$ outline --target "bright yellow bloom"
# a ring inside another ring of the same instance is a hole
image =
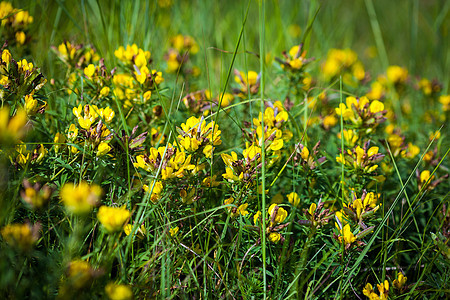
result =
[[[90,80],[94,76],[96,69],[96,68],[93,64],[89,64],[88,66],[84,68],[84,73]]]
[[[426,182],[433,179],[434,177],[434,175],[431,177],[431,173],[429,170],[425,170],[420,173],[420,182],[422,183],[426,183]],[[431,178],[430,180],[430,176]]]
[[[261,215],[261,211],[257,211],[253,217],[253,221],[256,226],[259,221],[260,223]]]
[[[274,203],[272,204],[271,204],[268,210],[268,212],[270,220],[269,227],[271,227],[275,226],[275,225],[283,222],[286,218],[288,214],[286,210]],[[274,213],[276,208],[278,208],[276,215],[273,216]],[[273,221],[272,223],[272,219],[273,217]]]
[[[312,203],[309,208],[308,211],[311,216],[314,216],[314,214],[317,208],[317,204],[316,203]]]
[[[346,246],[347,247],[356,241],[356,237],[354,235],[351,231],[350,226],[349,224],[346,224],[343,228],[339,230],[341,235],[339,236],[339,240],[342,244],[343,241]],[[339,228],[338,224],[335,225]]]
[[[248,205],[248,203],[243,203],[245,204],[241,204],[237,209],[236,213],[235,213],[230,216],[234,217],[237,217],[238,215],[247,216],[249,213],[247,209]]]
[[[106,86],[104,87],[100,90],[100,97],[103,98],[108,96],[110,92],[110,88]]]
[[[75,141],[78,135],[78,129],[75,124],[71,124],[69,127],[68,134],[67,133],[68,140],[72,142]]]
[[[121,207],[109,207],[104,205],[99,208],[98,214],[97,212],[97,217],[100,222],[105,228],[109,233],[112,233],[121,231],[123,227],[125,222],[128,220],[131,215],[130,211],[127,210],[125,206]]]
[[[287,195],[288,201],[295,207],[297,207],[298,206],[300,202],[300,198],[296,192],[291,192],[291,193]]]
[[[110,145],[109,147],[109,144],[105,142],[101,142],[98,146],[97,148],[97,152],[96,156],[98,157],[103,156],[109,152],[112,149]]]
[[[389,287],[389,283],[386,279],[383,284],[377,284],[377,287],[379,291],[380,295],[380,300],[384,300],[388,299]]]
[[[377,100],[375,100],[370,103],[369,109],[372,113],[376,113],[380,112],[384,110],[384,104],[381,102]]]
[[[111,282],[106,285],[105,290],[105,291],[107,295],[110,300],[129,300],[133,299],[133,293],[131,287],[127,285],[121,284],[116,284]]]
[[[102,189],[98,185],[94,184],[90,185],[86,182],[82,181],[76,186],[72,183],[67,183],[62,187],[60,191],[60,195],[61,199],[65,206],[68,211],[75,214],[84,214],[90,212],[94,206],[96,206],[99,200],[102,193]]]
[[[9,50],[8,49],[4,49],[1,54],[1,58],[2,62],[5,62],[8,66],[11,60],[12,56]]]
[[[150,200],[154,203],[156,203],[161,197],[161,196],[163,189],[163,185],[160,181],[156,181],[154,184],[154,185],[152,193]],[[149,186],[145,185],[144,184],[143,188],[145,192],[149,192],[152,186],[153,186],[153,181]]]
[[[274,243],[278,243],[281,239],[281,234],[277,232],[270,232],[268,238],[270,241]]]
[[[395,66],[389,66],[387,69],[387,73],[386,71],[388,81],[389,81],[394,84],[401,83],[405,83],[408,77],[408,70],[399,66],[393,65]]]
[[[441,132],[439,131],[434,131],[436,132],[431,132],[429,136],[430,141],[431,140],[435,139],[438,140],[441,136]]]

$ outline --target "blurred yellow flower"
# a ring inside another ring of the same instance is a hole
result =
[[[94,206],[96,206],[99,200],[102,193],[102,189],[98,185],[94,184],[90,185],[87,182],[83,181],[76,186],[72,183],[67,183],[62,187],[60,191],[60,195],[61,199],[65,206],[68,211],[75,214],[84,214],[90,212]]]
[[[121,231],[123,227],[125,222],[128,220],[131,215],[130,211],[127,210],[125,206],[121,207],[109,207],[104,205],[99,208],[98,214],[97,212],[97,217],[100,222],[105,228],[109,233],[112,233]]]
[[[133,299],[133,293],[131,287],[127,285],[122,284],[118,284],[110,282],[111,283],[106,284],[105,291],[107,295],[110,300],[129,300]]]
[[[7,243],[13,247],[19,248],[24,251],[30,250],[33,245],[38,239],[38,234],[39,226],[35,225],[33,227],[29,224],[9,224],[2,228],[0,232],[3,238]]]

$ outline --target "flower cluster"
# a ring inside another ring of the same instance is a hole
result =
[[[25,44],[31,41],[31,37],[27,34],[31,23],[33,23],[34,18],[30,15],[28,11],[24,10],[20,10],[13,7],[11,3],[4,1],[0,2],[0,12],[1,26],[3,31],[1,36],[8,41],[11,46],[15,44],[20,46]]]
[[[357,82],[364,80],[366,75],[364,68],[361,62],[360,62],[356,53],[350,49],[330,49],[327,56],[326,60],[322,66],[322,73],[326,81],[330,81],[335,79],[340,75],[342,75],[344,83],[352,86],[357,84]]]
[[[375,129],[377,125],[385,121],[387,119],[383,116],[386,112],[383,103],[377,100],[370,101],[367,97],[364,96],[360,98],[350,97],[346,97],[346,104],[340,103],[339,107],[335,109],[337,115],[341,116],[346,121],[350,121],[353,125],[357,127],[365,130],[364,133],[367,134],[371,132]]]

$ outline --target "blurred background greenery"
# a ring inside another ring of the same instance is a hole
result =
[[[243,69],[245,64],[250,69],[258,69],[259,63],[255,54],[243,55],[244,50],[259,54],[258,1],[232,1],[184,0],[132,1],[81,0],[77,1],[51,0],[47,1],[15,1],[12,5],[28,10],[35,19],[32,33],[35,44],[31,56],[48,78],[55,77],[59,67],[54,62],[56,57],[49,48],[66,40],[93,44],[106,60],[106,65],[113,62],[114,51],[118,46],[135,43],[140,47],[151,51],[156,69],[163,61],[162,57],[171,37],[178,33],[192,35],[200,45],[200,54],[196,58],[201,69],[206,70],[205,60],[210,71],[215,70],[216,74],[210,74],[211,78],[222,79],[211,81],[219,86],[224,78],[248,7],[249,11],[241,47],[235,66]],[[350,48],[356,51],[366,67],[372,72],[372,76],[384,70],[386,62],[383,58],[383,53],[387,54],[388,63],[407,67],[411,74],[432,79],[437,78],[442,82],[444,92],[448,91],[450,62],[449,57],[449,18],[450,1],[443,0],[411,1],[372,0],[362,1],[345,0],[301,1],[267,0],[266,33],[266,51],[272,56],[280,56],[281,52],[300,42],[305,36],[307,27],[317,12],[310,36],[305,42],[309,57],[315,57],[317,62],[323,61],[329,48]],[[375,35],[378,24],[381,32],[382,42],[377,44]],[[375,15],[369,16],[371,5]],[[46,53],[40,49],[49,49]]]

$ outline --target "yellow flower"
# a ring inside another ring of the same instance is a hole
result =
[[[68,211],[75,214],[84,214],[90,212],[94,206],[96,206],[99,200],[102,193],[101,187],[95,184],[90,185],[86,182],[82,181],[76,186],[72,183],[67,183],[61,188],[60,195],[61,199],[65,206]]]
[[[422,183],[426,183],[426,182],[433,179],[434,177],[434,175],[431,177],[431,173],[429,170],[425,170],[420,173],[420,182]],[[431,178],[430,180],[430,176]]]
[[[375,101],[372,101],[369,107],[369,109],[372,113],[376,113],[380,112],[384,110],[384,104],[381,102],[377,100],[373,100]]]
[[[114,109],[113,111],[109,106],[103,109],[98,110],[99,115],[106,123],[110,123],[113,119],[115,115]]]
[[[270,149],[273,151],[277,151],[280,150],[283,146],[284,144],[282,139],[275,139],[275,141],[274,139],[270,145]]]
[[[180,145],[184,147],[186,151],[192,152],[196,151],[201,143],[201,142],[196,139],[197,138],[192,138],[188,136],[186,136],[180,140]]]
[[[98,157],[102,156],[106,154],[112,149],[110,145],[109,147],[109,144],[105,142],[101,142],[98,146],[97,148],[97,152],[96,156]]]
[[[27,122],[27,115],[26,111],[22,109],[17,109],[15,116],[10,117],[10,111],[9,107],[5,106],[2,108],[0,108],[0,143],[3,142],[10,143],[14,143],[18,140],[24,135],[25,131],[25,126]]]
[[[4,49],[1,54],[1,60],[7,64],[8,66],[11,60],[12,56],[8,49]]]
[[[393,282],[394,287],[400,290],[402,289],[402,288],[405,284],[407,280],[407,277],[404,276],[402,272],[398,272],[397,279],[396,278]]]
[[[309,208],[308,211],[311,216],[314,216],[315,211],[317,208],[317,207],[316,203],[312,203]]]
[[[309,156],[309,151],[307,147],[305,145],[301,151],[300,156],[301,154],[302,159],[307,160]]]
[[[153,190],[152,193],[150,200],[154,203],[155,203],[160,199],[162,191],[163,191],[163,185],[160,181],[156,181],[154,184]],[[149,192],[151,188],[152,185],[153,187],[153,181],[149,186],[145,185],[144,184],[143,188],[145,192]]]
[[[389,287],[389,283],[386,279],[383,284],[377,284],[377,288],[378,288],[380,294],[380,298],[381,300],[385,300],[388,299]]]
[[[339,240],[342,244],[343,241],[346,246],[347,246],[351,245],[355,240],[356,242],[356,238],[354,235],[351,231],[350,226],[349,224],[346,224],[340,231],[341,236],[339,236]],[[337,223],[336,226],[338,226],[339,227]]]
[[[221,106],[222,107],[226,107],[230,105],[234,98],[234,96],[232,94],[228,93],[224,93],[219,96],[219,100],[222,99]]]
[[[83,287],[88,285],[91,281],[93,277],[93,270],[90,265],[89,262],[80,260],[75,260],[71,262],[70,262],[68,270],[68,280],[69,278],[71,284],[74,288],[79,289]]]
[[[128,220],[131,215],[130,211],[127,210],[125,206],[121,207],[109,207],[104,205],[99,208],[98,214],[97,212],[97,217],[100,222],[105,228],[109,233],[112,233],[121,231],[123,227],[125,222]]]
[[[444,111],[449,111],[450,109],[450,95],[442,95],[439,97],[439,101],[442,105],[443,112]],[[3,55],[2,56],[3,58]]]
[[[26,40],[26,36],[24,32],[22,31],[20,31],[15,34],[15,37],[18,44],[22,45],[24,44]]]
[[[84,73],[89,79],[93,79],[92,78],[95,73],[96,69],[94,65],[93,64],[89,64],[88,66],[84,68]]]
[[[270,232],[268,238],[271,242],[276,243],[278,243],[279,242],[281,238],[281,234],[277,232]]]
[[[372,285],[369,283],[367,283],[363,290],[363,294],[368,297],[369,297],[370,300],[378,300],[380,299],[378,295],[374,292]]]
[[[35,157],[34,163],[40,163],[47,154],[48,152],[43,145],[44,144],[40,144],[33,152],[33,157]]]
[[[255,225],[258,225],[256,224],[262,220],[260,220],[261,218],[261,211],[257,211],[253,217],[253,221]]]
[[[119,284],[111,283],[106,284],[105,291],[107,295],[110,300],[129,300],[133,299],[133,293],[131,287],[127,285]]]
[[[146,231],[146,230],[143,224],[137,229],[136,235],[139,239],[143,239],[145,237]],[[133,225],[131,224],[126,224],[123,228],[124,233],[128,236],[131,232],[133,228]]]
[[[387,69],[387,78],[390,82],[395,84],[400,83],[405,83],[408,77],[408,70],[399,66],[393,65],[395,66],[389,66]]]
[[[28,224],[9,224],[2,228],[0,232],[3,238],[7,243],[13,247],[19,248],[24,251],[30,250],[33,245],[37,240],[38,238],[36,230],[39,227],[35,227]]]
[[[73,141],[71,142],[75,141],[78,135],[78,129],[75,124],[71,124],[69,127],[68,133],[67,137],[68,135],[68,140]]]
[[[110,88],[106,86],[104,87],[100,90],[100,96],[101,98],[106,97],[109,95],[110,89]]]
[[[291,193],[287,195],[288,200],[293,206],[297,207],[300,202],[300,198],[296,192],[291,192]]]
[[[248,210],[247,212],[248,203],[244,203],[246,204],[242,204],[238,207],[237,211],[240,215],[245,216],[249,214]]]
[[[436,132],[431,132],[429,136],[430,141],[431,140],[435,139],[438,140],[441,136],[441,132],[439,131],[434,131]]]
[[[336,125],[338,121],[334,114],[330,115],[328,115],[323,118],[323,124],[324,128],[328,130],[330,128]]]
[[[172,237],[173,237],[178,233],[179,229],[179,227],[177,226],[173,228],[170,228],[169,232],[171,236]]]
[[[66,136],[60,133],[56,133],[54,139],[55,154],[56,153],[58,153],[62,143],[63,145],[66,141]]]
[[[281,207],[277,206],[278,205],[274,203],[272,204],[271,204],[268,210],[269,217],[270,219],[270,223],[269,227],[272,227],[276,225],[277,224],[281,223],[286,219],[287,215],[288,214],[286,210]],[[278,208],[276,215],[274,215],[276,207],[277,208]],[[273,223],[272,221],[273,218]]]

